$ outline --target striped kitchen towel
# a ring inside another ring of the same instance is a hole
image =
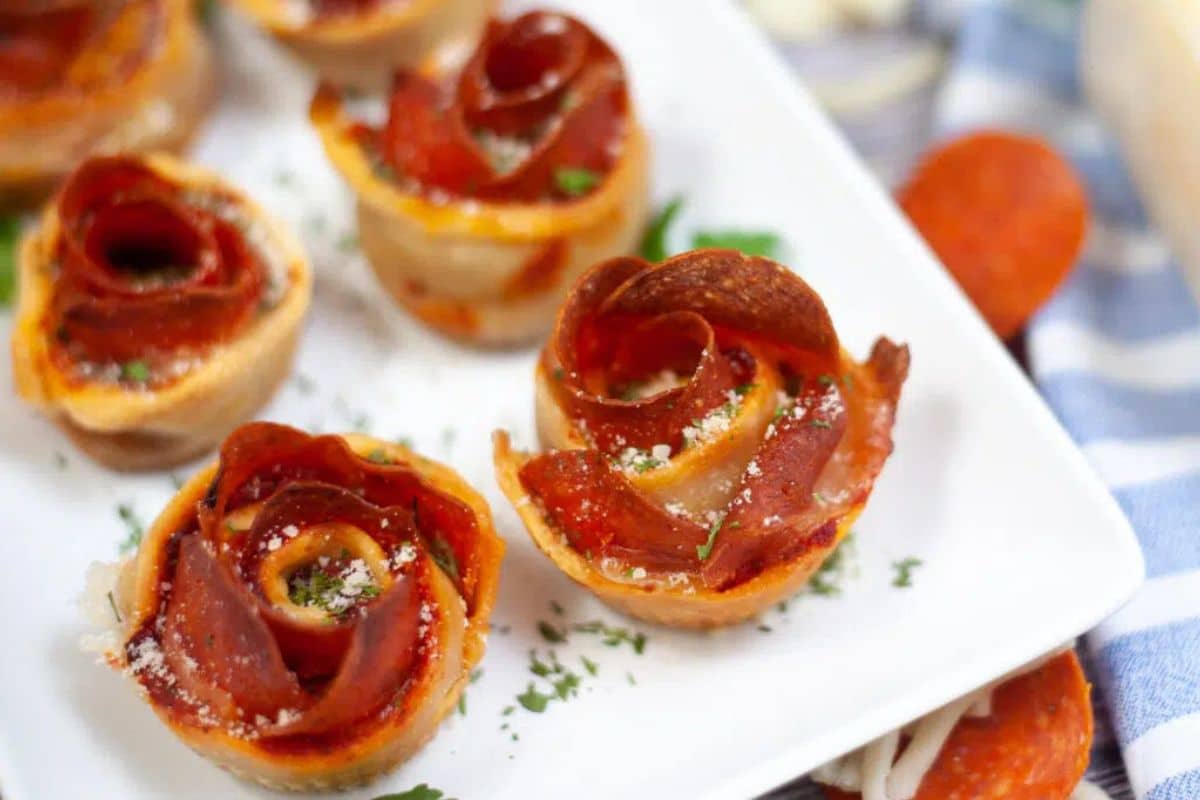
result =
[[[951,71],[936,107],[937,129],[944,136],[988,125],[1030,132],[1047,138],[1072,160],[1088,184],[1094,223],[1084,257],[1063,289],[1034,320],[1027,335],[1031,370],[1046,399],[1110,487],[1136,529],[1146,558],[1148,582],[1131,603],[1088,637],[1135,794],[1147,800],[1200,800],[1200,313],[1177,265],[1152,230],[1112,140],[1103,133],[1081,98],[1076,59],[1079,3],[1068,0],[980,0],[965,12]]]

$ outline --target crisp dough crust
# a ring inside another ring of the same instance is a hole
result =
[[[153,11],[163,13],[160,41],[152,42],[148,56],[124,77],[114,65],[105,70],[109,83],[82,91],[68,87],[0,104],[0,209],[29,207],[41,201],[82,159],[97,153],[165,151],[179,153],[192,141],[214,101],[218,82],[211,48],[199,24],[192,0],[144,0],[130,4],[113,27],[115,35],[105,36],[89,57],[98,64],[130,57],[120,48],[129,46],[121,29],[147,23],[142,18]]]
[[[392,715],[387,721],[344,745],[324,752],[271,752],[252,740],[232,736],[218,726],[206,729],[180,724],[165,710],[151,704],[163,723],[194,751],[241,778],[281,791],[320,791],[344,789],[363,785],[414,756],[434,735],[441,720],[455,708],[473,669],[483,657],[491,612],[494,605],[504,545],[495,532],[487,502],[450,468],[418,455],[400,445],[357,434],[341,435],[359,457],[376,457],[383,452],[391,462],[406,464],[434,488],[468,505],[478,523],[482,569],[476,586],[474,607],[469,617],[456,587],[438,567],[429,564],[438,630],[429,637],[438,642],[438,651],[414,675],[404,703],[405,713]],[[218,472],[218,464],[213,462],[186,482],[146,532],[136,557],[124,562],[113,586],[113,600],[121,615],[119,644],[104,654],[112,668],[127,670],[124,644],[159,612],[159,588],[163,551],[175,532],[195,522],[197,504],[203,500]]]
[[[753,618],[799,591],[849,532],[862,509],[861,505],[840,521],[834,540],[828,545],[811,549],[793,562],[777,565],[733,589],[720,592],[693,586],[691,591],[658,586],[649,591],[644,585],[614,580],[608,577],[571,546],[547,520],[520,481],[518,474],[521,467],[531,458],[530,454],[512,450],[507,432],[499,431],[494,436],[494,461],[499,485],[516,510],[536,546],[564,573],[614,609],[635,618],[670,626],[695,629],[708,629],[740,623]]]
[[[645,133],[630,118],[620,159],[597,188],[579,200],[541,204],[485,202],[471,199],[436,202],[406,191],[379,176],[352,131],[353,121],[344,112],[339,94],[322,89],[314,99],[310,114],[331,160],[357,194],[359,236],[365,255],[381,284],[397,302],[425,324],[453,338],[476,345],[502,347],[528,343],[545,334],[567,289],[585,270],[600,260],[637,250],[648,210],[649,148]],[[553,281],[530,288],[521,287],[520,277],[532,266],[547,258],[562,260]]]
[[[53,362],[44,321],[52,296],[53,280],[48,268],[56,250],[61,224],[54,202],[43,212],[40,225],[23,239],[18,258],[19,296],[12,342],[14,380],[18,395],[50,416],[84,452],[107,467],[127,471],[158,469],[186,462],[212,449],[221,439],[268,401],[290,371],[302,321],[310,304],[312,289],[311,267],[297,240],[264,210],[215,175],[162,154],[147,155],[144,162],[169,179],[194,191],[216,190],[235,199],[241,211],[264,230],[264,239],[286,267],[287,286],[277,304],[254,320],[231,341],[213,347],[198,366],[160,389],[132,389],[115,384],[69,380]]]
[[[364,90],[382,89],[396,69],[415,68],[424,63],[461,52],[474,44],[498,4],[497,0],[398,0],[382,3],[373,11],[323,19],[295,13],[294,7],[285,0],[232,0],[235,5],[317,72],[321,79],[342,87]]]

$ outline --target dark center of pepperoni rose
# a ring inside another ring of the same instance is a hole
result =
[[[215,258],[210,241],[201,235],[192,221],[184,218],[172,207],[150,200],[141,200],[107,207],[97,213],[88,228],[84,244],[87,254],[94,262],[113,276],[137,289],[154,289],[186,281]]]

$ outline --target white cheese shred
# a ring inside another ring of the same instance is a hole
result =
[[[1062,648],[1005,676],[993,684],[956,700],[901,729],[893,731],[875,740],[858,750],[839,757],[813,770],[809,777],[818,783],[852,793],[861,793],[863,800],[912,800],[916,795],[925,776],[931,768],[959,721],[965,717],[985,718],[991,715],[993,709],[992,696],[995,688],[1008,680],[1033,671],[1068,648]],[[1096,785],[1083,780],[1067,800],[1111,800],[1110,796]],[[902,754],[897,758],[902,733],[909,734],[909,741]]]

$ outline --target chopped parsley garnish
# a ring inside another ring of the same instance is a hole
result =
[[[460,716],[466,716],[467,711],[466,700],[466,694],[465,691],[460,694],[457,705],[457,710]]]
[[[822,374],[817,377],[817,381],[820,385],[828,387],[834,384],[836,382],[832,376],[826,374]]]
[[[769,625],[763,624],[758,624],[756,627],[758,631],[765,633],[770,633],[773,629]]]
[[[637,684],[636,680],[631,672],[626,673],[627,682],[632,686],[636,686]]]
[[[828,420],[815,419],[810,422],[810,427],[814,428],[827,429],[832,429],[832,425]]]
[[[751,256],[776,257],[781,243],[780,237],[775,233],[764,231],[725,230],[723,231],[697,231],[693,237],[692,244],[695,249],[712,247],[734,249]]]
[[[565,371],[560,367],[555,367],[552,373],[554,380],[561,382],[565,376]]]
[[[573,167],[558,167],[554,173],[555,184],[559,191],[570,197],[578,197],[586,194],[600,183],[601,178],[599,174],[587,168]]]
[[[470,672],[469,678],[469,683],[472,684],[476,683],[482,677],[483,673],[483,669],[475,669]]]
[[[581,656],[581,661],[585,669],[589,675],[594,676],[598,675],[598,666],[596,663],[585,656]]]
[[[530,711],[536,713],[540,713],[544,712],[549,703],[554,697],[553,695],[540,693],[535,687],[533,682],[530,681],[525,692],[517,696],[517,700],[521,706]]]
[[[556,628],[548,622],[543,620],[538,622],[538,629],[543,638],[550,643],[561,643],[566,641],[566,631]]]
[[[722,519],[714,523],[710,529],[705,544],[696,546],[696,551],[698,558],[702,561],[706,560],[710,555],[724,520]]]
[[[913,557],[908,557],[900,561],[892,563],[892,567],[897,572],[892,582],[893,586],[899,588],[908,588],[912,586],[912,574],[914,569],[923,565],[923,560]]]
[[[756,388],[758,384],[752,383],[747,383],[737,386],[734,390],[738,396],[745,396]]]
[[[133,360],[121,364],[121,379],[129,382],[140,383],[144,383],[148,381],[150,377],[150,369],[148,364],[142,360]]]
[[[557,601],[551,600],[550,605],[551,608],[554,613],[560,616],[564,614],[564,608]]]
[[[581,680],[577,674],[568,671],[559,678],[553,682],[556,696],[561,700],[565,700],[578,694],[578,690]]]
[[[381,594],[381,588],[373,582],[374,578],[361,560],[356,560],[346,564],[331,563],[314,565],[294,572],[288,580],[288,595],[291,602],[298,606],[319,608],[332,616],[339,617],[349,613],[359,606],[360,601],[373,599]],[[344,552],[340,559],[347,559],[350,553]]]
[[[389,465],[393,463],[382,448],[377,448],[368,453],[367,460],[375,464],[382,465]]]
[[[629,642],[636,654],[642,654],[647,640],[645,634],[638,632],[631,633],[628,629],[621,627],[612,627],[598,620],[575,625],[573,629],[578,632],[592,634],[599,634],[602,638],[602,644],[611,647],[617,647],[623,642]]]
[[[413,448],[414,444],[413,440],[409,437],[405,436],[400,436],[395,439],[396,443],[403,447],[411,450]]]
[[[849,533],[838,547],[821,565],[809,581],[808,588],[812,593],[824,596],[833,596],[841,593],[841,583],[845,578],[848,568],[847,562],[854,549],[853,544],[853,533]]]
[[[823,505],[828,502],[827,498],[819,491],[813,491],[812,494],[812,499],[817,503]]]
[[[20,223],[16,217],[0,217],[0,308],[9,307],[15,294],[16,278],[17,247],[20,237]]]
[[[456,582],[459,578],[459,566],[453,548],[443,539],[439,537],[433,537],[430,541],[430,555],[441,570]]]
[[[376,796],[371,800],[455,800],[455,798],[448,797],[440,790],[429,787],[426,783],[422,783],[413,788],[403,792]]]
[[[668,257],[667,237],[670,227],[684,204],[682,196],[676,196],[670,200],[650,223],[643,237],[640,247],[640,253],[643,258],[653,262],[661,261]]]
[[[126,504],[118,504],[117,509],[117,515],[127,528],[128,533],[126,538],[119,546],[119,553],[124,554],[136,549],[140,545],[144,532],[144,526],[131,506]]]

